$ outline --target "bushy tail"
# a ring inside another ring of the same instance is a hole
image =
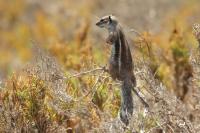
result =
[[[129,124],[129,119],[133,112],[133,100],[131,90],[132,92],[132,81],[130,80],[124,80],[122,85],[121,92],[121,105],[120,114],[120,118],[123,123],[127,125]]]

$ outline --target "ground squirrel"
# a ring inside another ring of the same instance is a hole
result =
[[[148,107],[148,105],[143,99],[137,92],[134,88],[135,86],[136,88],[136,80],[133,71],[133,63],[130,49],[124,33],[116,17],[109,15],[110,16],[105,16],[100,19],[96,24],[98,27],[102,28],[106,28],[108,31],[109,35],[106,40],[106,42],[112,46],[111,54],[109,62],[109,66],[108,71],[113,79],[115,80],[116,79],[122,81],[121,94],[121,101],[120,118],[124,124],[128,125],[129,123],[129,117],[127,116],[131,116],[133,112],[133,102],[131,90],[133,90],[140,99],[145,106]]]

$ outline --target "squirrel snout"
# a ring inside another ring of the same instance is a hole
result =
[[[99,21],[96,23],[96,27],[97,26],[101,28],[103,28],[104,27],[102,23]]]
[[[99,26],[101,24],[98,22],[97,21],[96,26]]]

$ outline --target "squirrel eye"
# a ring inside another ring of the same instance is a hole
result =
[[[101,19],[100,22],[103,22],[105,20]]]

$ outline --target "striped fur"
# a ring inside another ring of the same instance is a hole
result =
[[[133,102],[131,90],[135,91],[134,92],[140,99],[145,106],[146,107],[148,107],[148,105],[138,93],[134,88],[136,85],[136,80],[133,71],[133,63],[131,53],[128,42],[124,33],[120,25],[115,17],[111,16],[105,16],[100,19],[96,24],[99,27],[108,29],[109,35],[107,39],[106,38],[106,42],[112,45],[111,54],[109,62],[109,72],[111,76],[114,80],[116,79],[122,81],[121,94],[121,102],[120,117],[121,121],[127,125],[129,124],[129,119],[133,112]]]

